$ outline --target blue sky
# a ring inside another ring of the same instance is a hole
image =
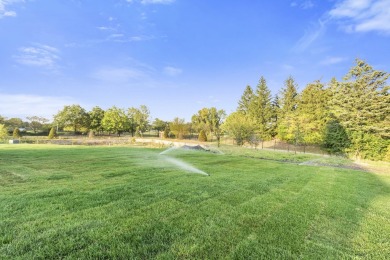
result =
[[[283,0],[265,1],[243,0],[237,1],[177,0],[13,0],[0,0],[0,115],[8,117],[44,116],[50,118],[65,105],[78,104],[89,110],[95,105],[106,109],[114,105],[122,108],[137,107],[144,104],[149,107],[152,117],[170,120],[177,116],[189,120],[200,108],[213,106],[231,113],[236,109],[238,100],[248,84],[255,88],[260,76],[264,76],[273,94],[278,93],[287,77],[293,75],[301,91],[307,84],[318,79],[327,82],[334,76],[340,80],[354,64],[354,58],[364,59],[376,69],[390,72],[390,0]]]

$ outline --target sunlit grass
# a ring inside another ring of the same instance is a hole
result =
[[[0,153],[0,259],[31,258],[53,259],[62,258],[120,258],[125,259],[176,258],[213,259],[220,258],[249,259],[268,258],[272,259],[301,258],[305,259],[376,258],[387,259],[390,255],[390,176],[345,169],[308,166],[257,159],[266,156],[282,159],[279,154],[264,151],[248,155],[231,152],[223,155],[197,151],[176,151],[169,155],[209,173],[210,177],[187,172],[163,160],[159,154],[161,149],[118,147],[106,147],[11,145],[1,145]],[[317,159],[310,154],[304,157],[290,160],[296,162]]]

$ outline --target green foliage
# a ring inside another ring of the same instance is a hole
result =
[[[329,153],[332,154],[341,155],[345,154],[346,149],[351,145],[350,140],[348,135],[346,131],[339,121],[335,119],[331,119],[333,120],[328,121],[325,127],[323,141],[322,147]]]
[[[119,137],[122,132],[126,131],[129,127],[128,118],[124,110],[114,106],[105,111],[104,116],[102,120],[102,125],[105,130],[111,133],[116,133]]]
[[[315,81],[314,83],[308,84],[302,92],[300,96],[298,105],[297,110],[297,120],[299,124],[302,135],[302,140],[305,144],[318,145],[322,144],[324,140],[323,140],[325,128],[328,120],[329,120],[329,109],[328,105],[330,98],[329,90],[325,89],[323,84],[319,81]]]
[[[203,131],[205,130],[201,130],[199,133],[198,137],[198,141],[202,142],[206,142],[207,141],[207,137],[205,132]]]
[[[127,113],[129,125],[129,131],[132,135],[133,136],[136,134],[142,136],[143,134],[147,129],[149,125],[149,117],[150,113],[148,108],[144,105],[141,105],[139,109],[133,107],[128,109]]]
[[[102,119],[103,121],[105,111],[99,107],[97,106],[96,106],[92,108],[92,109],[89,113],[88,111],[90,123],[89,125],[89,129],[93,130],[94,132],[101,133],[104,129],[102,123]]]
[[[32,132],[37,133],[39,131],[43,131],[45,126],[49,121],[49,120],[43,117],[37,116],[28,116],[30,117],[25,117],[30,121],[29,123],[29,127],[34,131]]]
[[[57,134],[55,126],[54,128],[53,126],[50,130],[48,137],[48,139],[53,139],[57,137]]]
[[[356,158],[361,158],[380,159],[384,157],[386,151],[384,145],[390,137],[390,98],[389,91],[390,87],[385,84],[390,75],[384,72],[375,70],[369,65],[361,60],[356,60],[356,64],[348,73],[345,77],[343,82],[332,81],[331,89],[333,96],[331,102],[332,111],[347,132],[351,143],[347,150],[351,154]]]
[[[158,118],[156,118],[152,124],[152,129],[156,130],[157,132],[157,136],[159,136],[159,133],[162,131],[164,131],[168,123]]]
[[[240,146],[249,141],[251,136],[254,134],[255,128],[256,128],[254,123],[253,120],[239,112],[233,112],[233,113],[229,115],[226,119],[226,120],[222,126],[222,129],[228,133],[233,137],[236,142],[236,144]]]
[[[297,120],[298,120],[296,110],[298,106],[298,98],[297,85],[294,79],[290,76],[285,82],[285,86],[282,90],[281,97],[279,100],[280,104],[279,104],[278,129],[278,137],[282,140],[295,143],[295,141],[297,138],[296,134],[300,124]]]
[[[255,94],[250,105],[249,115],[252,119],[256,126],[256,131],[258,136],[263,140],[269,140],[272,135],[272,117],[273,115],[271,97],[271,93],[267,86],[265,78],[261,77],[257,86]]]
[[[218,147],[220,143],[220,139],[222,132],[221,126],[223,121],[226,116],[226,114],[224,110],[217,110],[217,108],[213,107],[209,108],[202,108],[202,109],[198,111],[198,113],[192,116],[192,126],[198,131],[204,131],[204,132],[207,137],[208,134],[212,136],[213,133],[216,136],[218,145]]]
[[[186,134],[188,134],[189,130],[188,124],[185,123],[185,119],[183,119],[176,117],[173,121],[169,123],[169,127],[170,131],[174,134],[177,139],[183,139]]]
[[[66,127],[70,127],[73,129],[74,133],[78,132],[82,127],[87,128],[89,127],[89,114],[79,105],[73,104],[75,105],[66,106],[54,116],[54,124],[56,124],[60,127],[62,128]]]
[[[389,145],[388,145],[386,150],[387,150],[384,156],[383,160],[389,162],[390,162],[390,142]]]
[[[19,118],[11,118],[6,120],[5,121],[4,123],[10,133],[12,131],[16,128],[24,128],[25,126],[24,122]]]
[[[163,133],[163,138],[169,138],[170,128],[169,130],[169,125],[166,125]]]
[[[242,94],[240,101],[239,99],[237,111],[243,114],[249,114],[249,112],[251,105],[252,102],[255,97],[254,93],[252,88],[248,85],[245,89],[243,95]]]
[[[7,136],[8,138],[8,133],[7,129],[4,124],[0,124],[0,140],[2,140],[6,139]]]
[[[15,138],[20,138],[21,136],[21,134],[19,128],[15,128],[13,131],[13,133],[12,137]]]

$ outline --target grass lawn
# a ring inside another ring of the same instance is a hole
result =
[[[40,145],[0,145],[0,259],[116,258],[121,259],[170,259],[174,258],[211,259],[223,258],[232,259],[257,259],[261,258],[278,259],[329,259],[360,258],[390,259],[390,174],[376,174],[348,169],[309,166],[264,159],[265,154],[273,158],[278,155],[263,151],[261,155],[232,152],[221,155],[199,151],[175,151],[166,155],[160,155],[161,149],[121,147],[100,147]],[[190,164],[212,175],[208,176],[188,172],[164,159],[168,156]],[[297,155],[288,161],[297,162],[315,159],[313,155]]]

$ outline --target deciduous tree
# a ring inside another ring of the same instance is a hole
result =
[[[119,136],[121,135],[120,134],[128,129],[128,118],[124,110],[113,106],[105,111],[104,116],[102,120],[102,125],[105,130],[111,133],[111,132],[115,133]]]
[[[91,111],[88,112],[90,121],[89,128],[93,131],[97,133],[101,133],[103,131],[102,120],[103,120],[105,111],[101,108],[98,106],[94,106]]]
[[[255,129],[255,125],[251,119],[240,112],[232,112],[226,119],[222,126],[222,129],[232,136],[236,142],[236,144],[240,146],[244,144],[246,142],[250,140],[250,138],[254,133]]]
[[[86,128],[90,127],[89,126],[89,116],[85,109],[83,108],[79,105],[73,104],[75,105],[66,106],[54,116],[54,124],[56,124],[60,127],[71,127],[75,133],[83,127]]]

